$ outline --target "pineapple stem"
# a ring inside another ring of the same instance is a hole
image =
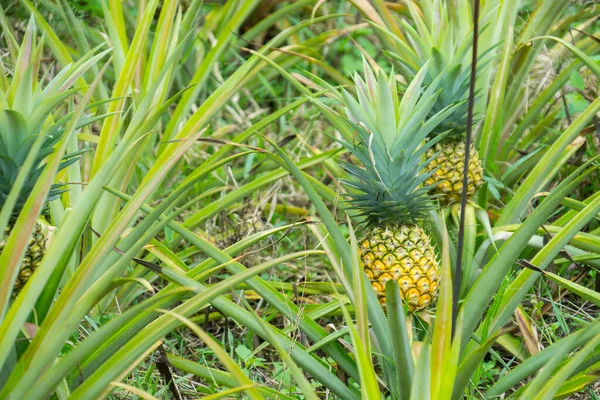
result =
[[[465,143],[466,150],[464,157],[463,177],[461,199],[461,205],[458,236],[456,266],[453,287],[452,326],[453,338],[456,331],[456,322],[458,311],[458,306],[462,276],[462,264],[465,229],[465,213],[467,197],[470,150],[472,134],[474,103],[477,66],[477,50],[479,31],[479,26],[480,0],[474,0],[473,27],[473,37],[472,56],[469,92],[467,121]]]

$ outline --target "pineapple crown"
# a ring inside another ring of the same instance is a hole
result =
[[[398,94],[398,89],[393,72],[389,78],[380,70],[376,78],[368,64],[364,62],[364,79],[356,73],[354,79],[357,96],[355,97],[346,91],[341,92],[349,119],[348,123],[357,135],[354,143],[342,140],[342,144],[359,160],[360,166],[349,164],[345,166],[346,171],[357,179],[341,181],[358,192],[350,194],[350,201],[361,213],[367,225],[394,224],[412,223],[425,217],[427,211],[433,208],[431,200],[432,196],[428,194],[429,187],[423,187],[423,182],[434,172],[424,173],[424,167],[432,160],[424,160],[424,155],[441,137],[425,142],[427,135],[452,112],[453,106],[448,107],[428,118],[440,93],[437,89],[440,79],[436,79],[426,87],[422,85],[427,73],[427,64],[418,72],[400,100]]]
[[[432,131],[432,135],[446,134],[451,138],[463,138],[467,126],[468,96],[470,84],[471,52],[473,37],[473,30],[470,16],[461,11],[469,8],[464,4],[452,5],[444,0],[421,0],[419,10],[413,2],[408,2],[409,10],[415,24],[414,28],[404,20],[399,22],[406,37],[408,47],[399,55],[387,52],[408,81],[412,80],[425,63],[429,62],[430,66],[423,83],[426,86],[439,78],[442,90],[431,110],[429,118],[450,105],[456,105],[454,112],[450,115]],[[484,68],[491,60],[487,55],[494,48],[489,48],[478,58],[483,62],[478,68]],[[480,117],[475,115],[474,122]],[[467,0],[459,0],[460,4]]]

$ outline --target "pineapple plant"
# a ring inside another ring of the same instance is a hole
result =
[[[14,109],[5,108],[0,113],[0,207],[4,207],[6,201],[12,189],[19,172],[24,166],[27,156],[31,150],[38,135],[50,133],[44,129],[33,132],[28,132],[27,123],[23,115]],[[11,234],[13,225],[22,209],[44,167],[44,158],[51,153],[62,132],[58,130],[44,139],[35,159],[34,163],[18,196],[10,218],[8,226],[4,229],[4,238],[0,243],[0,254],[4,249],[6,240]],[[50,233],[52,229],[43,216],[37,222],[28,244],[14,288],[13,293],[17,294],[27,282],[29,278],[41,261],[46,251]],[[59,198],[63,190],[62,185],[55,183],[45,201],[46,203]],[[78,158],[78,153],[65,155],[59,168],[64,169]]]
[[[36,30],[34,20],[31,18],[17,59],[14,65],[0,64],[0,208],[8,220],[0,238],[0,254],[5,250],[7,241],[11,234],[23,234],[14,231],[13,227],[25,204],[32,192],[45,167],[47,157],[53,153],[55,147],[63,135],[72,116],[67,108],[60,105],[77,90],[68,88],[90,65],[74,64],[64,69],[52,79],[40,73],[43,53],[43,40],[38,43],[34,41]],[[28,243],[13,290],[15,295],[21,290],[40,263],[45,254],[53,228],[47,223],[48,207],[44,207],[41,215],[28,239]],[[44,200],[46,204],[59,198],[64,191],[64,185],[55,182]],[[82,151],[76,150],[63,156],[58,171],[62,170],[78,160]],[[89,118],[78,121],[79,127],[83,126],[93,120]],[[11,77],[4,74],[5,69],[14,71]],[[56,121],[53,115],[64,113]],[[43,86],[44,80],[48,80],[47,85]],[[25,172],[25,179],[21,176]]]
[[[405,25],[405,32],[414,53],[407,53],[402,56],[392,55],[405,76],[410,80],[422,66],[429,62],[430,66],[428,74],[424,81],[425,86],[437,79],[442,90],[428,117],[432,116],[449,105],[456,105],[455,111],[432,130],[430,137],[443,136],[441,140],[428,150],[425,157],[433,160],[426,166],[426,171],[433,173],[424,183],[432,188],[432,193],[438,196],[440,204],[445,206],[460,202],[463,184],[463,173],[466,148],[465,137],[467,126],[468,100],[471,60],[472,32],[464,29],[458,22],[458,17],[450,12],[445,1],[434,2],[426,1],[428,10],[435,10],[434,17],[424,20],[412,2],[409,7],[415,21],[421,21],[415,30]],[[468,149],[469,153],[467,198],[471,198],[484,183],[482,162],[476,148],[471,144]]]
[[[426,136],[451,112],[450,107],[442,110],[426,121],[439,94],[436,90],[436,80],[424,88],[423,81],[427,72],[427,67],[418,72],[400,100],[393,71],[389,78],[380,70],[377,77],[365,62],[365,79],[355,74],[356,98],[345,91],[341,94],[353,129],[359,140],[353,144],[347,141],[342,141],[345,147],[359,160],[360,166],[348,163],[344,169],[355,178],[342,180],[350,189],[350,203],[364,218],[366,232],[359,244],[360,259],[365,272],[382,305],[386,303],[385,285],[388,280],[397,280],[401,295],[410,310],[416,311],[424,309],[433,303],[436,298],[440,279],[436,251],[422,225],[428,211],[433,208],[432,196],[424,184],[435,171],[426,172],[428,161],[423,156],[435,146],[438,139],[425,141]]]

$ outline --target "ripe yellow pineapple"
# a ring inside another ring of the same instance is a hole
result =
[[[360,165],[346,164],[344,169],[356,179],[342,181],[355,191],[350,193],[352,206],[360,212],[367,228],[364,236],[359,243],[360,258],[365,272],[381,303],[386,304],[385,283],[393,279],[398,283],[402,298],[410,310],[421,310],[432,304],[436,300],[440,278],[435,248],[420,223],[434,206],[423,182],[428,176],[424,171],[426,167],[423,154],[431,149],[435,142],[425,140],[434,121],[428,126],[422,123],[424,118],[429,115],[438,94],[435,83],[424,87],[422,82],[427,72],[427,67],[417,73],[401,100],[398,96],[398,89],[393,72],[390,78],[380,71],[377,78],[365,62],[365,80],[357,75],[354,79],[358,94],[357,98],[344,91],[343,97],[352,129],[358,134],[354,144],[342,140],[343,145],[358,159]],[[451,107],[436,113],[436,120],[442,120],[453,111]]]
[[[388,280],[395,279],[398,283],[401,292],[410,309],[417,310],[425,308],[431,304],[437,295],[439,278],[438,273],[438,265],[434,248],[430,243],[429,238],[423,229],[417,225],[394,225],[381,228],[377,226],[368,232],[360,245],[360,256],[367,276],[372,283],[381,303],[385,304],[385,284]]]

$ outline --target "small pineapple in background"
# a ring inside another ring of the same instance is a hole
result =
[[[433,108],[431,115],[460,100],[463,102],[456,104],[455,111],[435,128],[429,136],[444,135],[443,139],[427,151],[425,157],[433,160],[426,166],[426,171],[434,173],[425,181],[426,185],[434,187],[433,193],[439,196],[439,200],[442,205],[448,205],[460,202],[463,188],[463,174],[466,148],[465,138],[467,123],[468,103],[466,99],[469,91],[469,70],[454,68],[455,74],[448,70],[440,72],[442,90]],[[469,151],[467,198],[472,197],[483,184],[483,171],[482,162],[475,147],[471,143]]]
[[[431,14],[425,13],[428,18],[424,19],[413,3],[409,3],[409,9],[415,21],[420,20],[415,30],[405,28],[405,33],[414,53],[392,56],[408,81],[428,62],[430,67],[423,84],[428,85],[435,80],[439,80],[440,95],[433,106],[428,118],[432,117],[438,112],[451,105],[456,105],[455,111],[431,131],[430,138],[443,135],[442,139],[425,154],[426,159],[434,159],[427,165],[426,172],[435,172],[424,183],[433,188],[432,193],[438,196],[440,203],[445,206],[460,202],[463,184],[464,159],[466,150],[465,137],[467,126],[468,100],[471,60],[472,29],[469,22],[461,24],[458,15],[449,15],[449,10],[457,8],[447,7],[446,1],[422,0],[423,9],[436,11]],[[467,198],[472,197],[483,184],[483,166],[477,150],[472,144],[469,149]],[[481,49],[480,54],[484,54],[487,49]]]
[[[428,210],[434,208],[431,198],[423,184],[429,175],[423,173],[425,166],[423,154],[433,146],[434,141],[425,142],[426,137],[436,123],[447,115],[449,110],[440,113],[424,124],[437,96],[434,84],[425,89],[421,84],[427,69],[418,73],[401,100],[398,97],[398,88],[393,74],[389,79],[382,71],[376,77],[365,62],[365,80],[358,75],[354,78],[358,99],[344,91],[343,96],[348,115],[358,136],[354,145],[342,140],[343,145],[360,161],[360,166],[347,164],[346,169],[355,179],[342,181],[352,190],[350,204],[363,215],[367,230],[363,239],[359,241],[360,258],[365,272],[378,296],[381,304],[386,304],[385,283],[392,278],[398,282],[402,298],[411,310],[421,310],[432,304],[436,298],[440,279],[436,252],[421,224]]]

